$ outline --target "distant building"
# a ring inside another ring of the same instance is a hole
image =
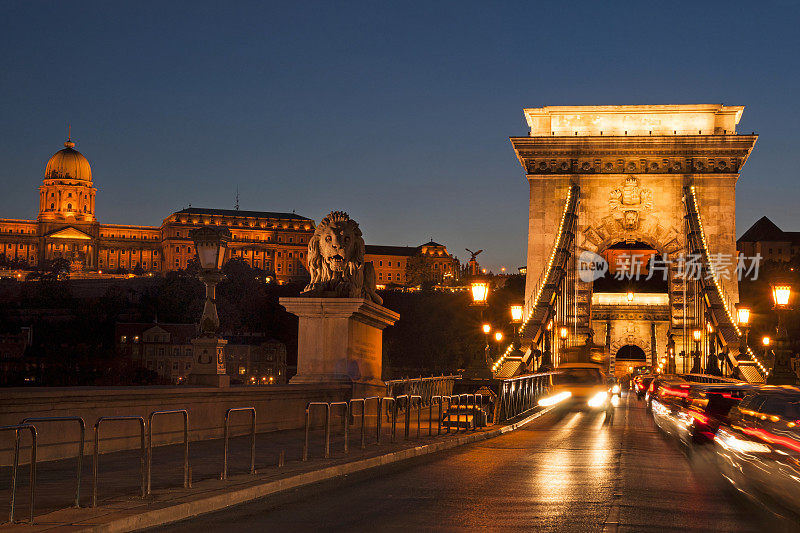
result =
[[[68,139],[64,148],[52,156],[46,165],[43,183],[39,190],[39,208],[37,220],[0,219],[0,260],[14,267],[34,268],[46,261],[61,258],[69,260],[73,271],[102,272],[110,273],[122,271],[163,272],[185,268],[195,254],[189,231],[204,225],[230,228],[233,239],[229,244],[226,258],[241,257],[251,265],[274,274],[278,281],[298,280],[307,276],[304,259],[308,241],[314,230],[314,220],[292,213],[196,208],[183,209],[166,217],[160,226],[100,224],[95,217],[95,200],[97,189],[93,187],[92,171],[88,160],[74,148],[75,143]]]
[[[800,253],[800,232],[785,232],[772,222],[768,217],[764,216],[751,226],[737,241],[737,251],[748,258],[760,254],[763,260],[789,261]]]
[[[30,381],[35,378],[37,373],[38,361],[26,360],[25,355],[26,349],[32,345],[32,327],[20,327],[18,331],[7,333],[0,333],[0,385],[6,385],[17,382],[20,377],[25,381]]]
[[[413,258],[420,258],[429,270],[431,279],[436,283],[440,283],[457,275],[457,262],[448,252],[444,245],[431,241],[416,247],[389,246],[377,245],[366,245],[365,261],[373,263],[376,275],[376,284],[381,285],[394,285],[407,286],[412,282],[408,279],[408,262]]]
[[[115,339],[116,351],[120,356],[129,358],[137,365],[157,373],[160,378],[176,384],[184,382],[190,373],[193,359],[191,340],[199,335],[199,326],[194,324],[134,323],[117,323],[115,329]],[[229,342],[225,347],[227,371],[234,382],[238,381],[245,384],[271,384],[286,383],[286,346],[281,342],[258,335],[242,336],[223,336]]]

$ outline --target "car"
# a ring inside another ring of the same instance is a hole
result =
[[[728,412],[755,386],[745,383],[690,383],[677,378],[671,380],[666,379],[659,383],[651,398],[654,422],[662,431],[678,439],[680,443],[688,448],[713,442],[716,432],[720,425],[728,423]]]
[[[601,370],[599,365],[588,363],[566,363],[559,366],[551,377],[551,389],[549,394],[538,401],[539,405],[545,406],[559,404],[563,407],[581,409],[605,409],[609,401],[609,394],[606,376]]]
[[[645,395],[648,387],[655,376],[651,374],[644,374],[635,376],[633,382],[634,386],[633,387],[638,399],[642,399]]]
[[[793,386],[769,386],[760,387],[746,394],[737,405],[731,408],[727,423],[721,424],[715,435],[713,450],[718,467],[724,476],[735,488],[769,506],[776,504],[795,513],[800,513],[800,388]]]

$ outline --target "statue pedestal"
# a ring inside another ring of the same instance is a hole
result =
[[[193,362],[188,384],[201,386],[230,387],[230,378],[226,373],[224,354],[224,347],[227,343],[227,340],[214,337],[200,337],[191,340],[193,352]]]
[[[312,298],[293,297],[280,299],[280,303],[291,313],[299,317],[298,354],[298,373],[289,383],[343,383],[352,384],[354,398],[385,393],[385,386],[382,380],[382,332],[385,327],[392,325],[399,319],[399,314],[363,298]]]

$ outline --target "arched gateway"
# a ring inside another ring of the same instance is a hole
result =
[[[662,361],[679,372],[720,372],[740,372],[758,380],[757,364],[752,353],[739,355],[739,331],[733,316],[738,297],[735,222],[735,188],[739,174],[754,146],[758,136],[737,134],[736,128],[743,111],[743,106],[704,105],[668,105],[660,106],[596,106],[548,107],[523,110],[531,133],[510,139],[530,186],[529,225],[525,313],[522,334],[524,357],[514,357],[511,349],[493,365],[497,376],[514,375],[550,363],[556,366],[570,347],[585,346],[588,338],[603,348],[613,372],[615,353],[623,346],[634,345],[644,349],[649,365]],[[693,331],[702,330],[700,342],[694,342]],[[540,362],[530,355],[543,352]],[[556,334],[566,327],[566,338]]]

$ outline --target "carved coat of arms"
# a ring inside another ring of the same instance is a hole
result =
[[[611,191],[609,203],[613,218],[620,222],[624,229],[629,230],[633,230],[638,229],[641,220],[653,207],[652,190],[639,186],[639,181],[635,176],[630,176],[625,179],[624,185]]]

